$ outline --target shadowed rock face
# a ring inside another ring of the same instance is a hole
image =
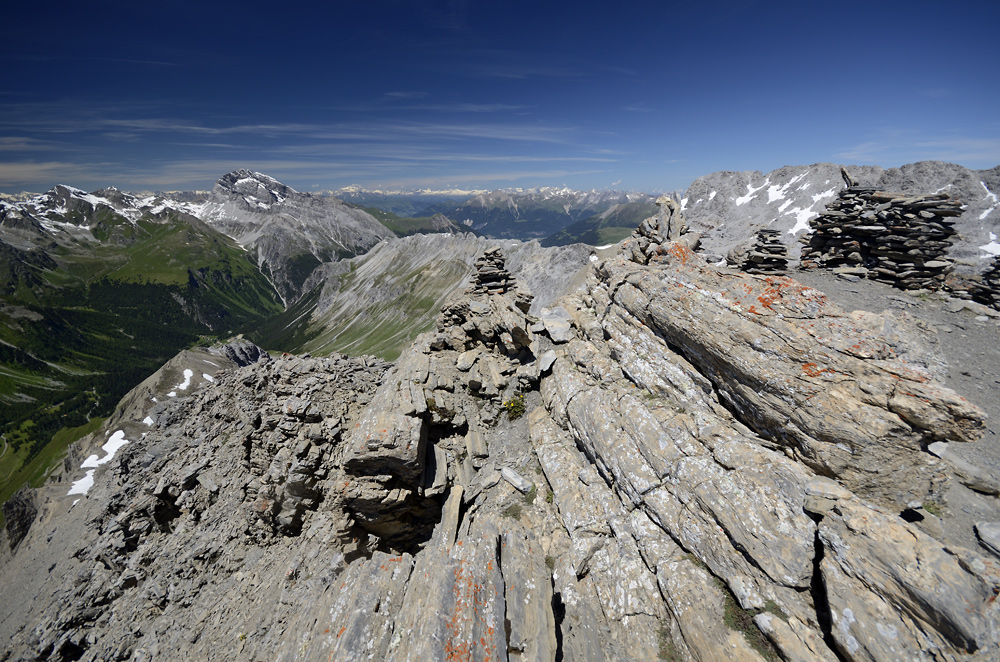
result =
[[[5,531],[8,545],[11,551],[15,550],[18,545],[27,534],[38,513],[37,497],[34,490],[26,485],[20,489],[9,499],[3,503],[2,510],[5,522]]]
[[[582,290],[531,316],[528,297],[517,288],[455,295],[445,303],[434,330],[421,336],[392,367],[373,359],[284,357],[225,372],[204,389],[168,405],[176,410],[97,473],[94,489],[73,511],[57,500],[45,531],[33,527],[0,576],[0,636],[9,637],[13,659],[229,659],[746,660],[996,659],[1000,576],[991,560],[923,533],[897,514],[939,494],[950,470],[922,449],[933,439],[973,442],[982,428],[982,413],[895,355],[906,353],[904,334],[881,335],[874,316],[847,316],[817,292],[788,279],[719,273],[678,242],[630,239],[619,256],[596,264]],[[492,252],[483,268],[505,269]],[[12,586],[31,600],[11,600]]]

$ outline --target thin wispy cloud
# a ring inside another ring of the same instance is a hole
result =
[[[36,152],[58,150],[64,150],[69,147],[67,144],[58,142],[37,139],[29,137],[4,137],[0,136],[0,152]]]
[[[406,100],[411,99],[418,99],[427,97],[429,93],[421,91],[391,91],[384,94],[385,99],[397,100],[404,99]]]
[[[432,102],[412,103],[413,99],[421,97],[407,97],[401,96],[384,98],[374,102],[348,105],[344,104],[331,107],[330,109],[342,112],[363,113],[398,113],[402,111],[415,112],[442,113],[491,113],[518,112],[531,109],[530,105],[505,103],[446,102]]]
[[[1000,162],[1000,138],[968,138],[962,137],[935,139],[917,139],[911,135],[901,135],[897,138],[867,141],[835,153],[835,157],[855,162],[901,165],[905,163],[927,160],[947,161],[966,164],[970,167],[988,168]]]
[[[0,187],[38,189],[37,182],[47,182],[46,189],[58,183],[71,184],[76,181],[114,181],[109,178],[113,175],[115,166],[111,164],[96,164],[73,162],[48,161],[44,162],[24,161],[0,162]]]

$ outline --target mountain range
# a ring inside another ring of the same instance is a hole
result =
[[[643,219],[656,214],[653,195],[549,188],[490,191],[371,191],[355,187],[340,191],[347,201],[325,194],[301,193],[264,174],[241,169],[222,176],[212,191],[133,195],[110,188],[90,193],[59,185],[47,193],[6,196],[0,201],[0,286],[4,289],[0,332],[0,397],[7,406],[0,420],[0,433],[19,453],[2,468],[8,478],[0,497],[28,478],[39,483],[62,448],[108,412],[126,391],[182,347],[243,331],[265,346],[286,351],[373,353],[392,360],[421,331],[429,329],[440,304],[469,278],[474,260],[491,241],[461,236],[464,228],[489,237],[542,238],[543,246],[610,245],[627,236]],[[717,259],[760,227],[776,227],[794,255],[811,219],[843,187],[838,165],[817,164],[769,172],[719,172],[697,179],[684,194],[674,194],[691,228],[701,233],[704,248]],[[972,171],[953,164],[924,162],[891,169],[849,166],[847,170],[858,183],[915,193],[946,192],[965,202],[967,210],[955,221],[960,235],[950,252],[960,270],[980,273],[1000,250],[1000,206],[996,201],[1000,170]],[[586,265],[593,253],[582,246],[552,253],[530,243],[510,248],[513,265],[525,254],[527,264],[558,264],[548,281],[538,281],[537,301],[552,299],[557,285]],[[430,231],[438,234],[399,241],[393,237]],[[43,453],[58,432],[60,443]],[[514,271],[528,283],[528,272]]]
[[[0,430],[5,444],[3,497],[24,480],[40,481],[57,461],[60,449],[108,415],[123,395],[181,349],[210,337],[227,337],[282,311],[279,295],[249,254],[234,240],[193,215],[183,204],[170,204],[155,197],[140,199],[112,188],[90,193],[60,185],[47,193],[16,203],[0,202],[0,370],[4,371],[0,386]]]
[[[489,237],[546,240],[549,246],[573,241],[547,241],[549,237],[575,224],[607,213],[614,207],[620,216],[626,208],[644,205],[651,207],[656,196],[644,193],[603,190],[578,191],[564,187],[515,188],[491,191],[418,191],[372,190],[351,187],[331,193],[362,207],[374,207],[409,216],[425,217],[441,214],[463,228]],[[625,237],[620,232],[615,241]],[[629,232],[637,224],[630,223]]]

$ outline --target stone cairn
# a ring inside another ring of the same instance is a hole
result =
[[[473,294],[502,294],[514,288],[514,279],[505,267],[505,261],[502,251],[498,246],[486,250],[483,255],[476,260],[474,273],[471,282],[473,286]]]
[[[809,223],[815,231],[802,239],[801,267],[806,268],[828,268],[842,274],[851,274],[891,284],[900,289],[913,290],[921,289],[940,290],[954,264],[945,255],[955,236],[954,222],[948,219],[962,214],[962,203],[945,194],[915,196],[886,192],[873,187],[850,186],[839,194],[839,198],[828,205],[826,210]]]
[[[471,279],[472,295],[485,295],[513,293],[515,306],[524,312],[528,310],[533,297],[532,295],[519,289],[514,278],[505,267],[505,260],[501,247],[488,248],[475,262],[475,271]]]
[[[1000,256],[993,259],[989,267],[981,274],[977,276],[966,276],[962,285],[968,295],[962,296],[964,292],[957,291],[952,293],[960,298],[969,298],[1000,311]]]
[[[746,249],[732,252],[727,258],[727,262],[732,262],[734,266],[748,273],[757,274],[783,273],[787,270],[788,262],[788,248],[780,240],[780,231],[771,229],[759,229],[756,233],[753,245]]]
[[[658,215],[645,219],[633,233],[624,247],[632,261],[646,265],[654,256],[663,254],[667,243],[675,241],[685,245],[692,250],[696,250],[700,242],[700,233],[690,232],[677,202],[668,196],[662,196],[656,200],[659,210]]]

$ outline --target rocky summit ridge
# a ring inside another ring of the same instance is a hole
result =
[[[682,208],[691,227],[702,234],[706,249],[721,257],[750,238],[761,228],[779,231],[779,238],[789,249],[791,259],[796,260],[811,231],[810,222],[818,217],[830,203],[839,203],[838,194],[844,187],[841,177],[841,166],[829,162],[805,166],[786,166],[767,173],[722,171],[700,177],[689,186],[681,200]],[[997,252],[996,236],[1000,236],[1000,209],[996,196],[1000,186],[1000,166],[986,170],[971,170],[955,164],[936,161],[924,161],[886,169],[876,166],[846,166],[846,171],[857,185],[911,196],[946,195],[963,205],[961,214],[953,218],[957,233],[948,253],[959,273],[974,274],[983,272]]]
[[[787,278],[722,271],[692,252],[676,205],[667,205],[614,254],[592,264],[583,288],[531,314],[531,298],[512,277],[501,250],[484,251],[469,289],[449,296],[436,322],[391,364],[369,357],[256,356],[254,364],[228,367],[189,395],[157,404],[153,422],[96,472],[92,489],[74,505],[51,484],[26,535],[0,567],[0,639],[10,644],[0,659],[553,660],[988,660],[1000,657],[1000,569],[990,552],[920,523],[955,473],[948,462],[927,451],[937,443],[976,444],[985,427],[983,411],[932,378],[918,342],[886,316],[844,312],[818,291]],[[148,413],[138,397],[128,411],[135,423]]]
[[[316,268],[322,264],[362,254],[383,239],[394,237],[394,233],[369,214],[336,199],[301,193],[264,174],[243,169],[229,173],[220,178],[207,200],[199,209],[202,218],[211,225],[234,239],[246,249],[253,252],[260,267],[266,273],[286,303],[292,303],[304,293],[304,284]]]

